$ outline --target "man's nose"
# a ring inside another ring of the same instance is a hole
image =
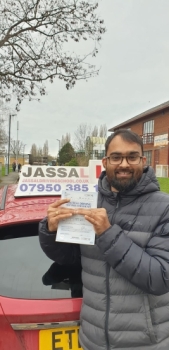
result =
[[[128,167],[129,165],[127,161],[126,157],[123,157],[122,161],[120,165],[120,166],[124,167]]]

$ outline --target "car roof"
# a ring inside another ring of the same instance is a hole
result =
[[[29,197],[15,198],[14,195],[16,191],[17,185],[11,185],[5,186],[0,189],[0,226],[18,224],[18,223],[35,222],[40,220],[47,215],[47,210],[50,204],[61,198],[58,196],[51,196]]]

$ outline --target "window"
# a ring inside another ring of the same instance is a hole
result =
[[[152,163],[152,151],[144,151],[143,154],[146,158],[146,163],[147,165],[151,165]]]
[[[154,133],[154,120],[150,120],[150,121],[145,122],[143,126],[143,135],[146,134],[150,134]]]
[[[150,120],[150,121],[144,123],[143,128],[143,144],[149,144],[154,142],[154,120]]]
[[[102,159],[105,155],[105,150],[102,150],[100,154],[100,155]]]
[[[46,299],[82,297],[81,266],[61,266],[52,261],[45,255],[40,246],[37,234],[38,230],[38,224],[25,224],[27,225],[6,226],[5,228],[1,228],[0,245],[0,295],[8,297],[26,299]]]

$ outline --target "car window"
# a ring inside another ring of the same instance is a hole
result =
[[[9,226],[0,229],[0,294],[0,295],[8,297],[30,299],[44,299],[82,297],[81,266],[69,267],[71,266],[60,266],[48,258],[41,249],[39,242],[39,238],[37,234],[38,230],[38,224],[28,224],[24,225]]]

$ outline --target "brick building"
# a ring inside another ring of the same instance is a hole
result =
[[[119,129],[124,128],[130,129],[135,132],[143,138],[144,154],[147,158],[147,164],[152,166],[155,170],[157,176],[162,177],[169,177],[169,101],[166,102],[148,110],[120,124],[113,127],[108,130],[114,132]]]

